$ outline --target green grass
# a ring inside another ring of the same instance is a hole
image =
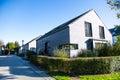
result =
[[[53,76],[55,79],[60,80],[71,80],[69,76]]]
[[[80,79],[83,80],[120,80],[120,72],[116,72],[118,73],[110,74],[99,75],[95,75],[85,76],[80,76]]]
[[[69,78],[71,77],[65,74],[66,73],[57,72],[48,72],[48,74],[57,80],[72,80]]]
[[[118,73],[109,74],[97,75],[91,75],[79,76],[76,78],[80,77],[79,78],[78,80],[120,80],[120,72],[116,72]],[[73,80],[72,77],[71,77],[67,75],[62,74],[60,73],[61,74],[57,73],[49,73],[49,75],[50,75],[56,79],[59,80]]]

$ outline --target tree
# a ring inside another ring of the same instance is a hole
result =
[[[6,49],[13,51],[14,51],[15,45],[13,42],[10,42],[6,44]]]
[[[120,30],[120,25],[116,25],[115,28],[115,29]]]
[[[120,0],[107,0],[107,4],[109,4],[111,8],[111,9],[116,10],[120,10]],[[116,25],[114,29],[115,29],[115,34],[117,37],[117,43],[120,43],[120,25]],[[117,13],[117,17],[120,18],[120,13]]]
[[[111,9],[115,10],[119,10],[120,8],[120,0],[107,0],[107,4],[109,4]],[[120,13],[119,14],[118,12],[117,17],[120,18]]]
[[[118,35],[117,38],[117,43],[120,44],[120,35]]]
[[[15,42],[9,42],[5,45],[7,46],[4,46],[6,51],[14,53],[14,52],[18,53],[20,45],[19,44],[16,40]]]

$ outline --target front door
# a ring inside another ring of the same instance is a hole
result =
[[[48,54],[49,53],[48,46],[48,42],[46,42],[45,45],[45,51],[44,49],[45,54]]]

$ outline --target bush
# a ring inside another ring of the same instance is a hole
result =
[[[113,47],[112,46],[104,45],[102,46],[100,46],[96,49],[95,49],[98,55],[98,56],[102,57],[100,56],[113,56]]]
[[[33,51],[27,50],[26,55],[28,60],[29,60],[31,55],[35,55],[37,54]]]
[[[82,50],[78,52],[78,57],[93,57],[97,56],[97,53],[94,52],[90,50],[86,50],[82,49]]]
[[[18,54],[17,55],[17,56],[22,57],[26,56],[25,55],[24,53],[20,53]]]
[[[120,56],[118,57],[117,55],[115,58],[114,56],[111,60],[111,67],[110,65],[111,69],[111,73],[120,71]]]
[[[53,52],[55,57],[62,57],[66,58],[69,57],[69,52],[67,50],[63,49],[54,49],[54,51]]]
[[[82,75],[86,74],[84,75],[90,74],[88,75],[93,74],[103,74],[112,73],[118,71],[120,71],[120,56],[112,57],[99,57],[83,58],[61,58],[51,57],[43,56],[39,56],[39,58],[38,56],[36,60],[38,65],[38,66],[46,70],[53,72],[62,72],[67,74],[76,75]]]
[[[113,47],[113,51],[112,51],[114,56],[120,56],[120,44],[114,44]]]
[[[99,57],[104,56],[120,56],[120,44],[115,44],[112,46],[107,46],[109,45],[103,46],[101,46],[96,49],[96,51]]]
[[[31,60],[29,61],[35,65],[37,65],[38,61],[37,63],[37,56],[35,55],[31,55],[29,60]]]

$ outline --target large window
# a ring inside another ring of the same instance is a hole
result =
[[[68,49],[73,50],[78,49],[78,44],[63,44],[58,47],[61,49]]]
[[[105,27],[99,26],[99,34],[101,39],[105,39],[104,28]]]
[[[85,22],[85,36],[88,37],[92,37],[92,27],[91,23],[87,22]]]
[[[95,48],[98,49],[102,47],[107,46],[107,44],[105,43],[95,43]]]

